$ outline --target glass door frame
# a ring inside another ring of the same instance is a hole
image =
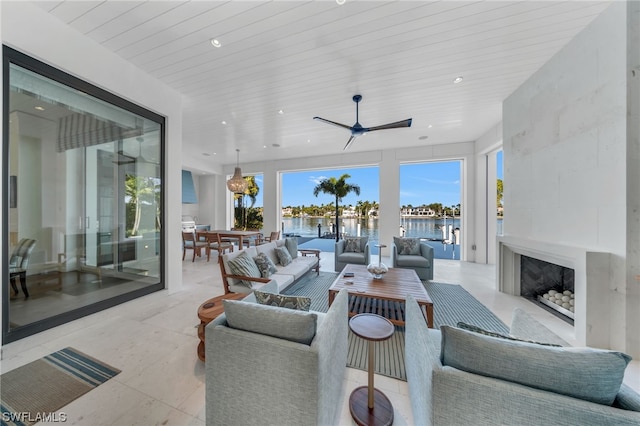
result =
[[[2,292],[2,345],[6,344],[120,304],[165,288],[165,261],[166,257],[165,236],[165,221],[166,191],[165,166],[166,120],[164,116],[157,114],[119,96],[31,57],[7,46],[3,45],[3,130],[2,165],[3,163],[2,190],[3,201],[2,232]],[[9,301],[9,254],[10,250],[9,231],[9,206],[7,202],[9,198],[9,148],[10,80],[10,64],[14,64],[45,77],[150,120],[157,122],[160,126],[160,178],[161,182],[160,195],[162,201],[159,214],[160,225],[159,246],[159,282],[116,296],[87,305],[10,330]]]

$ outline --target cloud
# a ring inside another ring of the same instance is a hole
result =
[[[429,183],[429,184],[440,185],[456,185],[460,184],[460,180],[455,180],[451,181],[445,180],[439,180],[428,178],[415,177],[412,179],[416,180]]]
[[[322,176],[322,175],[320,176],[309,176],[308,180],[312,182],[316,185],[320,183],[320,181],[321,181],[328,178],[327,176]]]

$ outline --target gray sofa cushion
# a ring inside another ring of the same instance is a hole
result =
[[[402,267],[416,267],[427,268],[431,266],[429,259],[423,257],[419,255],[398,255],[396,261],[397,266]]]
[[[306,312],[248,302],[228,300],[223,300],[224,308],[227,323],[229,327],[255,333],[262,334],[295,342],[310,345],[316,333],[317,317],[315,313]]]
[[[277,294],[264,292],[256,290],[253,293],[257,303],[264,305],[281,307],[291,309],[305,311],[309,311],[311,302],[309,297]]]
[[[292,262],[292,258],[289,252],[286,247],[278,247],[274,250],[278,258],[278,263],[283,266],[287,266],[288,265]]]
[[[523,342],[512,341],[486,336],[449,326],[442,326],[441,364],[472,373],[504,380],[605,405],[611,405],[615,399],[624,378],[624,371],[631,358],[625,353],[588,348],[552,347]]]

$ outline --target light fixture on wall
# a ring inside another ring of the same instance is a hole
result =
[[[234,175],[227,182],[227,187],[231,192],[236,193],[244,193],[248,186],[248,182],[242,177],[242,173],[239,164],[239,149],[236,149],[237,155],[237,165],[235,168]]]

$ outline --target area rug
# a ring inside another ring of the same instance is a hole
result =
[[[30,425],[42,420],[57,421],[54,413],[77,398],[117,375],[120,371],[73,348],[68,347],[10,371],[0,376],[0,387],[2,424],[23,424]]]
[[[508,332],[507,326],[480,302],[459,285],[430,282],[424,281],[425,286],[434,304],[434,325],[437,329],[443,324],[455,325],[460,321],[476,325],[483,328],[500,332]],[[404,358],[405,336],[404,327],[396,326],[396,330],[392,338],[375,344],[375,373],[406,381]],[[322,312],[328,311],[328,289],[339,274],[321,271],[319,276],[311,275],[284,291],[285,294],[298,295],[310,297],[312,301],[310,309]],[[366,341],[349,332],[349,346],[347,366],[367,371],[368,355],[368,346]]]

